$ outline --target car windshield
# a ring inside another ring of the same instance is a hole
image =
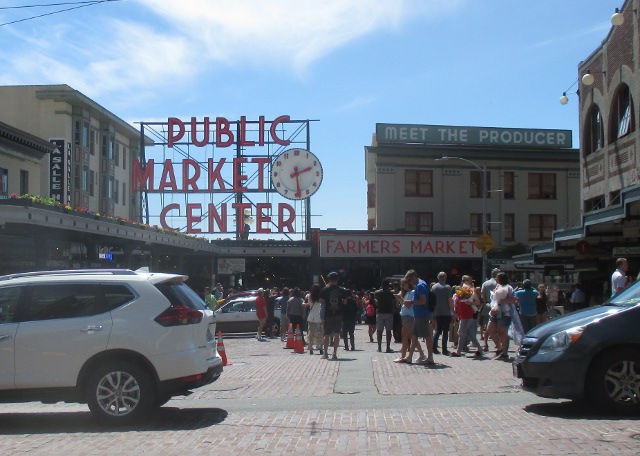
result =
[[[635,305],[640,303],[640,282],[637,282],[631,286],[624,291],[606,301],[603,305],[620,306],[628,306]]]

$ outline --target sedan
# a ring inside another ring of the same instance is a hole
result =
[[[231,299],[220,306],[215,312],[217,325],[216,326],[217,330],[226,333],[256,332],[258,327],[258,319],[256,315],[256,296],[242,297]],[[280,331],[280,320],[276,313],[271,328],[271,334],[278,335]]]
[[[571,313],[536,327],[527,333],[513,362],[513,374],[522,380],[522,388],[543,397],[552,398],[586,399],[599,410],[616,413],[640,413],[640,329],[640,281],[628,289],[598,306]]]

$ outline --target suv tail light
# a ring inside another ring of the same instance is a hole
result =
[[[155,318],[154,320],[162,326],[167,327],[186,325],[197,324],[201,322],[203,315],[201,311],[185,306],[171,306]]]

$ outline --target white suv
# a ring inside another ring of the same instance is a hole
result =
[[[21,273],[0,277],[0,402],[22,402],[27,401],[87,403],[94,415],[104,422],[111,424],[129,423],[148,416],[153,409],[165,403],[174,395],[189,394],[190,389],[208,384],[218,379],[223,369],[222,361],[216,350],[214,313],[206,307],[200,297],[184,283],[187,276],[126,270],[70,270]]]

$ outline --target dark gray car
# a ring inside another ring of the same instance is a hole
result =
[[[631,287],[602,305],[588,308],[548,322],[532,329],[526,336],[513,363],[513,374],[521,379],[523,388],[543,397],[554,398],[585,399],[602,411],[618,413],[640,413],[640,282]]]

